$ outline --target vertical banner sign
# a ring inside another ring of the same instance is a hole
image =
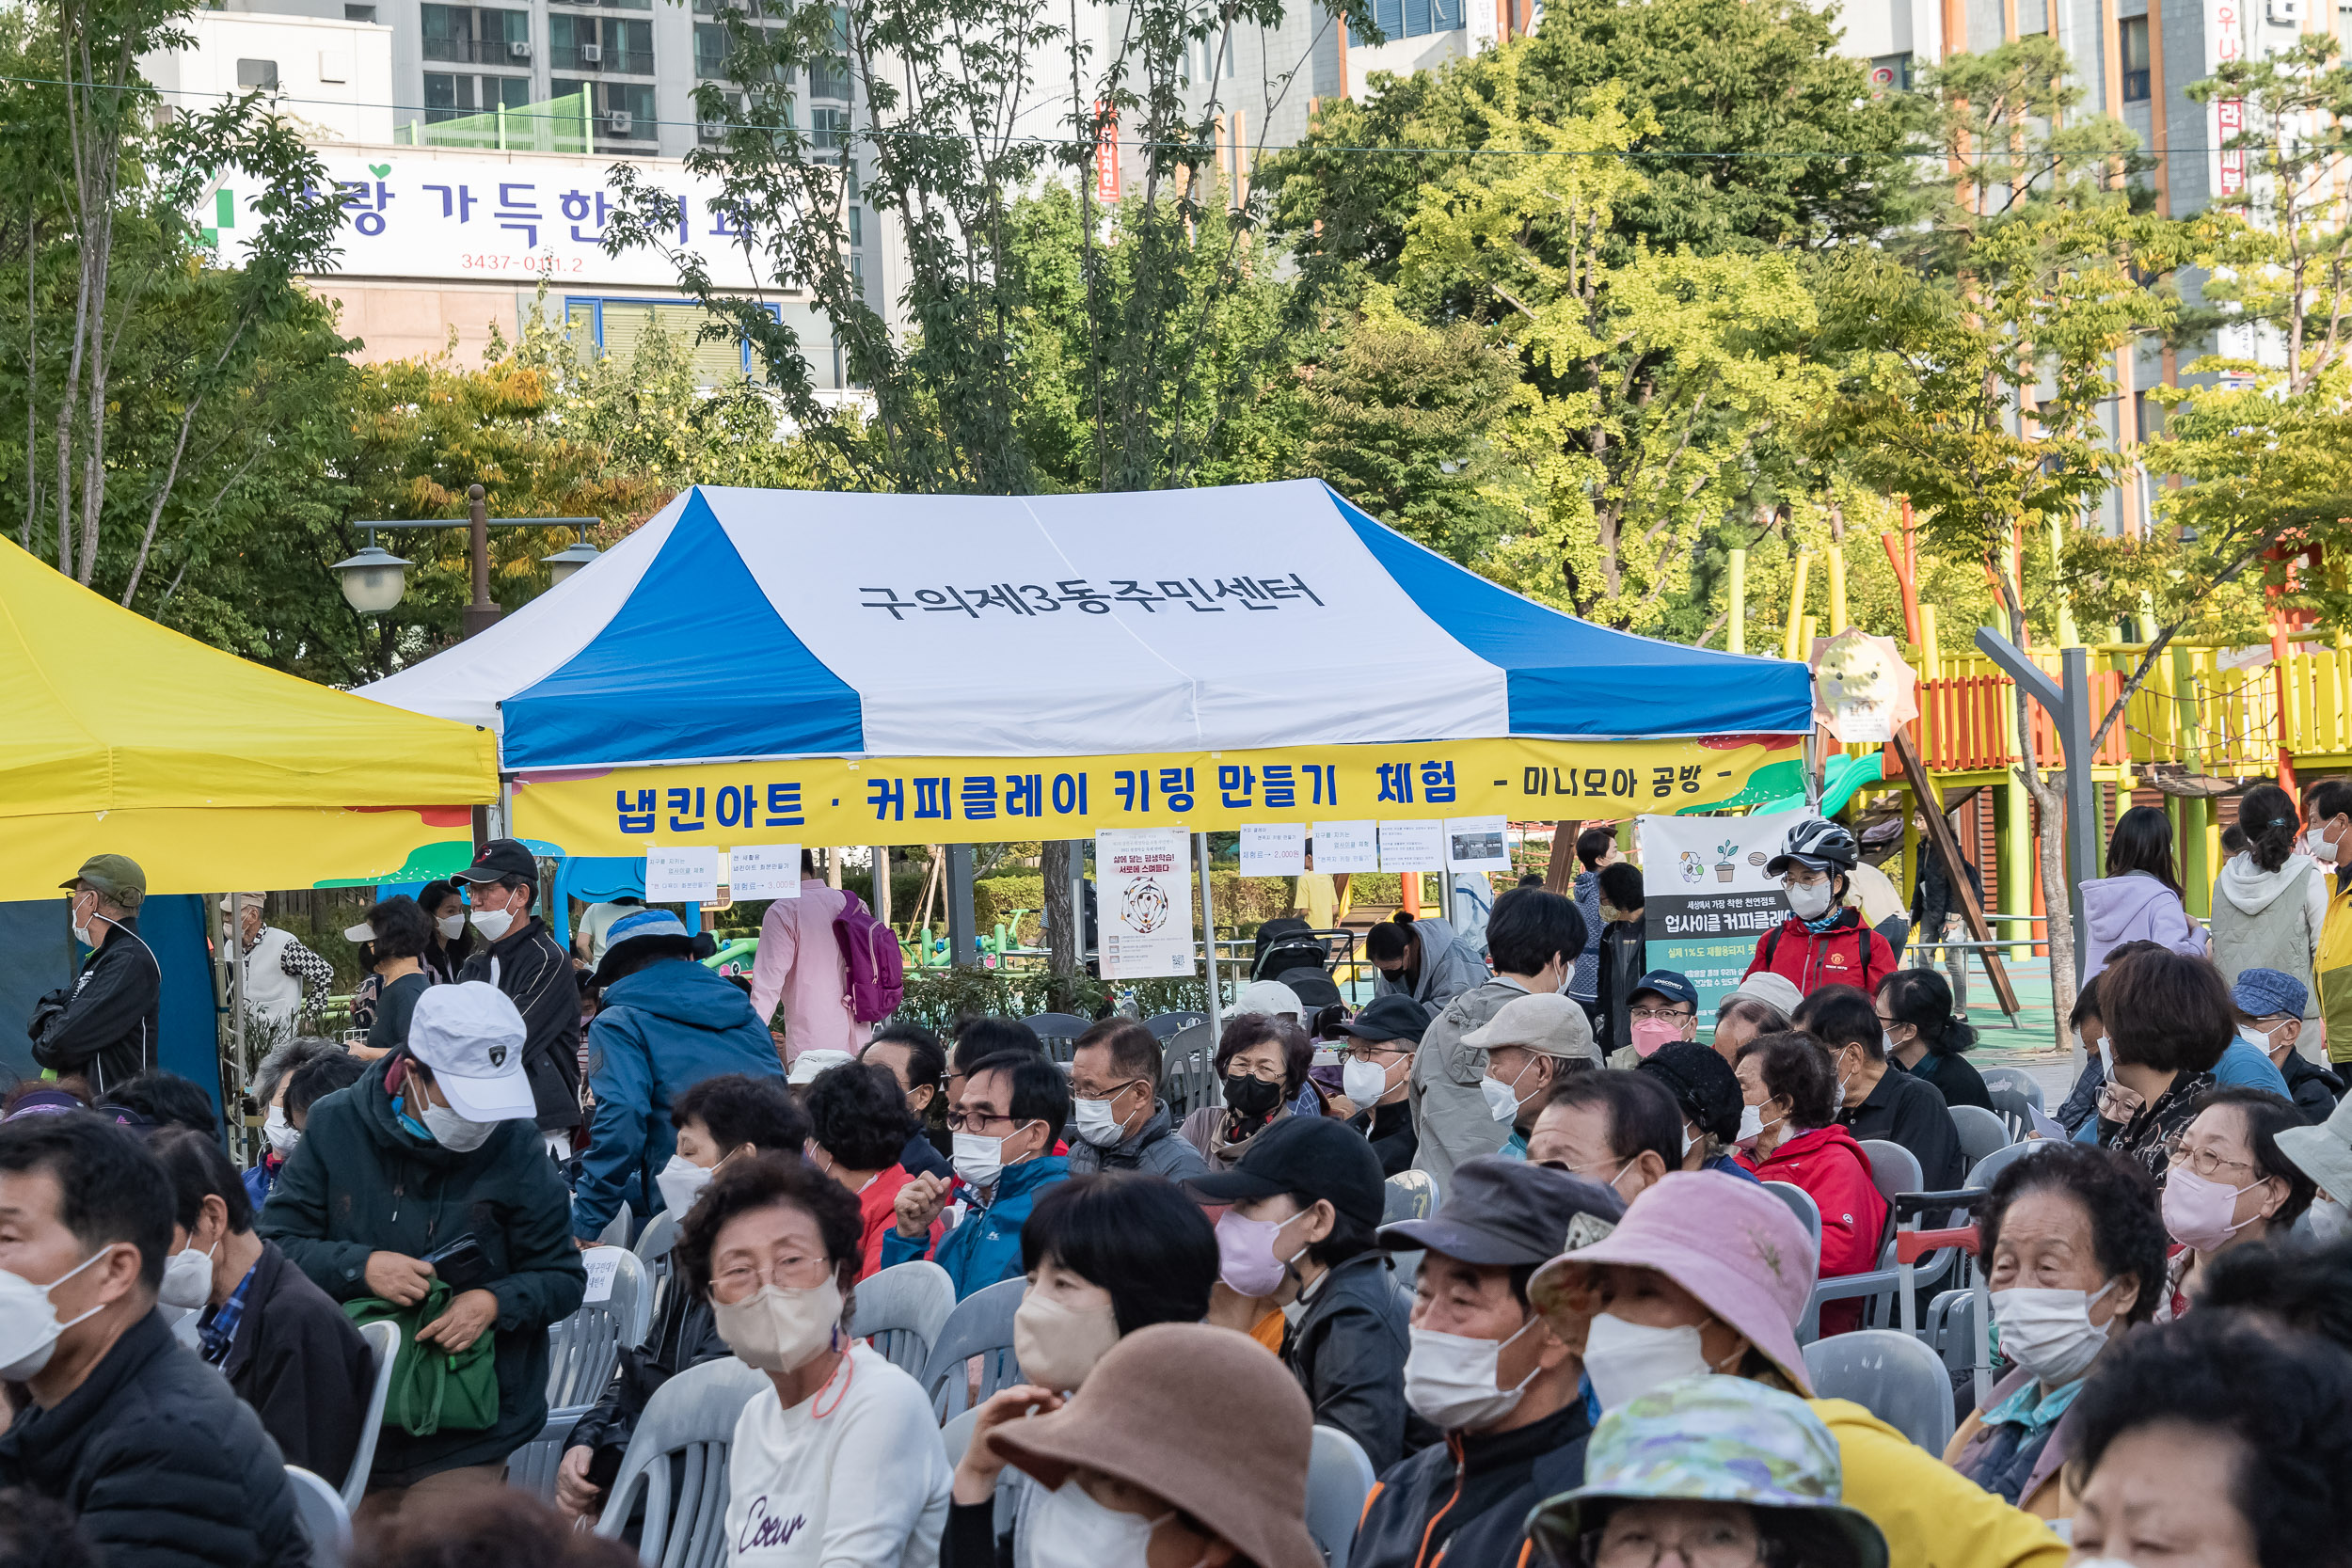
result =
[[[2245,128],[2245,106],[2242,100],[2217,101],[2212,104],[2209,134],[2209,187],[2217,197],[2242,194],[2246,187],[2245,154],[2241,150],[2226,150],[2224,145]],[[2211,75],[2222,66],[2247,56],[2246,10],[2249,0],[2205,0],[2206,74]]]
[[[1095,106],[1098,121],[1098,138],[1095,150],[1095,200],[1105,205],[1117,205],[1120,197],[1120,180],[1117,115],[1109,104],[1098,101]]]
[[[1101,970],[1105,980],[1193,975],[1197,971],[1193,928],[1191,870],[1188,862],[1191,836],[1182,829],[1098,830],[1096,847]]]
[[[1750,964],[1761,937],[1787,918],[1789,911],[1778,881],[1764,875],[1764,864],[1778,850],[1789,827],[1809,814],[1801,811],[1732,817],[1644,816],[1640,817],[1645,904],[1645,933],[1648,967],[1684,974],[1697,990],[1699,1016],[1706,1022],[1725,993],[1736,988]]]

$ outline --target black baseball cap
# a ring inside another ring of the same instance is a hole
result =
[[[1453,1186],[1433,1216],[1384,1225],[1376,1233],[1376,1245],[1389,1250],[1428,1249],[1478,1267],[1542,1264],[1567,1249],[1568,1228],[1580,1214],[1614,1224],[1625,1212],[1625,1204],[1610,1187],[1556,1169],[1499,1157],[1478,1157],[1455,1166]]]
[[[1229,1204],[1293,1193],[1330,1201],[1336,1211],[1368,1227],[1378,1225],[1386,1206],[1381,1164],[1364,1134],[1339,1119],[1316,1117],[1284,1117],[1251,1138],[1234,1167],[1184,1182],[1186,1189],[1203,1203]]]
[[[1696,1011],[1698,999],[1695,988],[1685,975],[1677,972],[1660,970],[1646,973],[1629,994],[1629,1001],[1645,991],[1653,992],[1671,1002],[1687,1005]]]
[[[1637,1065],[1636,1070],[1653,1077],[1670,1090],[1682,1113],[1707,1132],[1727,1143],[1736,1137],[1743,1105],[1743,1091],[1733,1069],[1712,1047],[1695,1041],[1669,1040]]]
[[[1431,1022],[1430,1011],[1408,996],[1391,992],[1375,998],[1353,1019],[1340,1025],[1343,1032],[1355,1037],[1376,1042],[1404,1038],[1418,1043]]]
[[[531,850],[517,839],[502,838],[488,841],[478,849],[471,865],[453,874],[453,881],[475,883],[497,881],[506,877],[517,877],[536,884],[539,879],[537,863]]]

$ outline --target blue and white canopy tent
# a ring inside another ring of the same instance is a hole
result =
[[[1181,827],[1193,832],[1318,819],[1611,818],[1705,805],[1739,793],[1755,767],[1791,753],[1813,724],[1810,676],[1803,664],[1699,650],[1601,628],[1507,592],[1375,521],[1315,480],[1241,487],[1050,497],[941,497],[691,488],[599,561],[470,641],[364,689],[394,706],[492,726],[513,793],[509,831],[567,855],[640,856],[650,844],[948,844],[1088,836],[1100,828]]]

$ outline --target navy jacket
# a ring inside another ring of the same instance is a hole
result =
[[[662,1207],[655,1178],[675,1153],[675,1138],[669,1107],[678,1093],[706,1079],[730,1073],[782,1077],[784,1070],[772,1039],[755,1017],[750,1001],[740,989],[691,958],[660,958],[608,986],[589,1035],[589,1076],[596,1105],[572,1208],[573,1235],[593,1242],[626,1201],[640,1217]]]

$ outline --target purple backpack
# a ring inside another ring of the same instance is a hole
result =
[[[843,891],[844,906],[833,927],[846,965],[850,1010],[855,1022],[872,1023],[888,1019],[900,1005],[904,991],[903,955],[893,931],[875,918],[854,893]]]

